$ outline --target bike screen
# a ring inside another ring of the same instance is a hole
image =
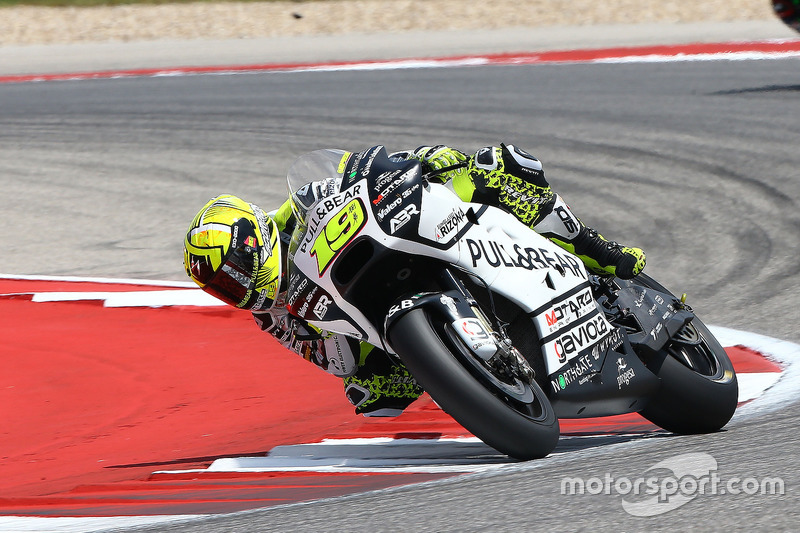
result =
[[[306,215],[322,198],[338,192],[344,170],[344,166],[350,153],[343,150],[333,149],[321,149],[302,155],[291,165],[287,174],[287,180],[292,208],[295,216],[302,225],[306,225]]]

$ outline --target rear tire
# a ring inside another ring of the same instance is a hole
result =
[[[694,318],[677,337],[699,337],[699,344],[690,344],[673,340],[667,349],[668,353],[662,362],[648,364],[648,368],[661,379],[661,387],[640,414],[655,424],[671,432],[679,434],[694,434],[715,432],[721,429],[730,421],[738,404],[738,383],[733,366],[726,352],[706,326],[698,318]],[[664,287],[648,276],[641,275],[633,281],[645,286],[670,294]]]
[[[469,431],[493,448],[516,459],[526,460],[544,457],[555,448],[559,437],[559,424],[549,400],[536,382],[529,384],[519,383],[526,390],[524,395],[515,395],[512,387],[503,387],[499,380],[477,370],[477,359],[447,331],[450,325],[432,315],[424,308],[416,308],[396,320],[387,335],[389,342],[415,378],[443,410]]]

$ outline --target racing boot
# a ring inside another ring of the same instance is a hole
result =
[[[423,391],[405,367],[395,362],[383,351],[373,347],[362,359],[358,371],[352,376],[344,378],[345,394],[348,399],[355,407],[355,413],[368,417],[392,417],[400,415],[403,411],[407,407],[421,395]]]
[[[578,256],[590,271],[599,275],[612,275],[624,279],[631,279],[640,273],[645,267],[646,257],[642,248],[626,247],[606,239],[595,230],[586,226],[574,215],[558,194],[557,194],[552,210],[534,225],[533,229],[568,251]]]

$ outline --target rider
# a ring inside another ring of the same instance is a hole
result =
[[[266,213],[257,206],[232,195],[221,195],[210,200],[194,218],[184,241],[184,263],[187,273],[202,289],[233,306],[250,310],[260,328],[274,336],[283,346],[344,380],[346,398],[355,406],[356,413],[368,416],[397,416],[421,394],[422,390],[405,368],[381,349],[349,337],[323,331],[288,313],[286,306],[286,250],[295,223],[289,199],[276,211]],[[645,267],[645,253],[639,248],[625,247],[610,241],[581,222],[548,183],[539,160],[515,146],[502,144],[498,147],[484,147],[471,156],[447,146],[423,146],[415,150],[393,153],[390,157],[396,160],[419,160],[425,172],[442,171],[435,179],[452,188],[463,200],[496,206],[512,214],[527,226],[579,257],[592,272],[628,279],[635,276]],[[360,155],[344,151],[339,167],[345,168],[359,159]]]

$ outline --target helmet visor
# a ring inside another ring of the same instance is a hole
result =
[[[237,307],[245,307],[252,298],[259,264],[258,240],[252,223],[245,218],[241,218],[232,225],[231,243],[228,253],[224,259],[221,267],[206,284],[204,289],[218,298]]]

